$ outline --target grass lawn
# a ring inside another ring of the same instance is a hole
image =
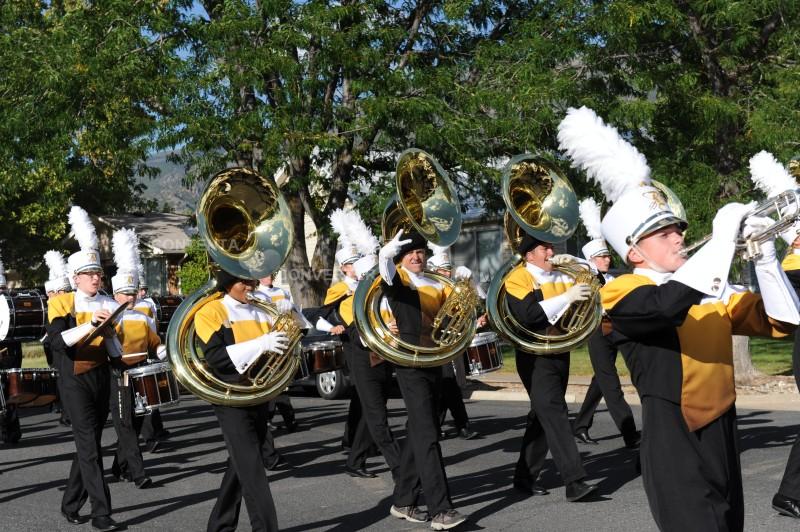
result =
[[[753,362],[757,369],[768,375],[792,375],[792,342],[788,340],[778,340],[762,338],[751,338],[750,348]],[[585,346],[571,352],[570,369],[570,375],[592,375],[593,371],[586,347]],[[511,347],[505,346],[504,351],[504,365],[501,371],[506,372],[516,372],[516,367],[514,351]],[[628,370],[621,355],[617,357],[616,367],[621,376],[628,376]]]

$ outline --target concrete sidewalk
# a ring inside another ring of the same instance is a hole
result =
[[[800,396],[792,376],[765,376],[748,385],[737,385],[737,408],[800,411]],[[468,379],[468,385],[465,391],[465,396],[473,400],[528,401],[528,396],[516,372],[504,372],[496,371],[477,377]],[[570,376],[565,398],[568,403],[582,403],[592,377],[588,376]],[[629,377],[620,377],[626,401],[632,405],[640,405],[639,397]]]

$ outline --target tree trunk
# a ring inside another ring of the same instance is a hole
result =
[[[749,337],[745,336],[734,335],[732,338],[733,342],[733,355],[735,379],[737,384],[747,384],[752,382],[754,378],[762,374],[753,365],[749,349]]]

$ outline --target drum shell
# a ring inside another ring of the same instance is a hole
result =
[[[338,370],[345,369],[345,358],[343,348],[341,342],[334,340],[329,341],[317,342],[304,346],[303,355],[303,360],[306,366],[307,370],[310,374],[318,374]]]
[[[503,367],[503,360],[502,347],[498,336],[492,332],[477,333],[471,344],[464,353],[464,361],[469,375],[476,376],[498,370]]]
[[[0,340],[11,341],[20,341],[39,340],[44,335],[47,321],[47,296],[36,290],[25,290],[27,291],[4,292],[0,294]]]
[[[3,371],[2,377],[5,400],[6,404],[12,404],[22,407],[33,407],[44,406],[52,403],[57,399],[56,384],[58,376],[58,370],[50,368],[23,368]]]
[[[157,296],[151,297],[155,305],[156,309],[157,333],[163,338],[165,337],[171,318],[184,299],[183,296],[177,295],[170,295],[166,296]]]
[[[173,374],[170,366],[166,363],[155,363],[127,370],[126,373],[128,384],[132,389],[134,396],[134,415],[145,415],[157,409],[178,404],[180,395],[177,381]]]

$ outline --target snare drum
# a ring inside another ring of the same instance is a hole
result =
[[[183,300],[183,296],[171,295],[167,296],[156,296],[151,298],[155,304],[156,310],[156,318],[158,325],[158,332],[163,338],[166,334],[170,321],[177,308],[179,307]]]
[[[32,340],[39,340],[45,333],[47,309],[47,297],[36,290],[6,293],[0,293],[0,340],[15,340],[19,341]]]
[[[58,370],[50,368],[16,368],[2,371],[2,378],[5,395],[5,402],[22,407],[34,407],[48,405],[56,400],[56,382],[58,375]]]
[[[303,353],[303,358],[308,371],[312,374],[316,374],[343,369],[345,366],[345,359],[341,342],[337,340],[331,340],[312,343],[305,347]]]
[[[134,394],[134,414],[138,416],[149,414],[154,410],[179,404],[179,394],[178,383],[168,363],[154,363],[127,370],[125,374]]]
[[[483,374],[498,370],[503,366],[503,357],[500,342],[497,336],[494,332],[483,332],[475,335],[470,345],[465,352],[465,363],[470,374],[474,376]]]

